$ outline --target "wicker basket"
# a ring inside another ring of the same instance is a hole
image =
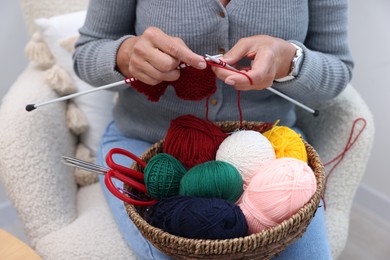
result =
[[[303,235],[308,225],[312,219],[317,209],[324,190],[324,167],[320,160],[319,156],[312,146],[305,142],[307,152],[310,166],[313,170],[317,180],[317,190],[309,202],[305,205],[295,214],[280,224],[264,231],[244,237],[222,240],[196,239],[192,239],[176,236],[168,233],[147,223],[144,218],[146,210],[146,207],[136,207],[129,204],[125,204],[128,215],[138,228],[144,237],[150,241],[156,248],[175,259],[268,259],[276,255]],[[146,162],[156,154],[162,152],[164,141],[160,140],[149,149],[140,157]],[[243,122],[243,129],[251,130],[255,129],[263,133],[269,125],[259,122]],[[239,122],[228,121],[216,123],[226,132],[232,132],[240,127]],[[141,170],[138,165],[132,164],[132,169]],[[131,192],[137,192],[129,187],[124,187]]]

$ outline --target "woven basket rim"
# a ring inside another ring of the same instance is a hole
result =
[[[240,259],[248,257],[255,257],[270,258],[280,252],[285,248],[304,234],[308,225],[316,212],[324,191],[325,170],[318,154],[312,146],[303,139],[307,152],[310,166],[315,174],[317,182],[317,190],[308,203],[307,203],[296,213],[281,223],[264,231],[243,237],[219,240],[203,239],[194,239],[176,236],[150,225],[139,213],[136,207],[130,204],[125,203],[125,207],[128,214],[131,219],[145,238],[149,240],[153,245],[168,255],[178,259],[197,259],[207,257],[209,259],[222,259],[229,256],[229,259]],[[146,162],[155,154],[162,151],[164,139],[162,139],[149,148],[140,158]],[[241,123],[237,121],[223,121],[215,123],[227,132],[232,132],[231,129],[238,129]],[[258,129],[267,124],[263,122],[243,121],[242,124],[244,130]],[[138,165],[134,163],[131,167],[136,170],[140,170]],[[124,186],[127,190],[132,188]]]

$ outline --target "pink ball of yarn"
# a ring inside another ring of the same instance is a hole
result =
[[[303,161],[293,158],[286,157],[273,160],[263,164],[254,176],[244,192],[238,204],[242,210],[246,218],[250,234],[257,233],[281,223],[299,211],[306,203],[310,201],[311,197],[315,194],[317,186],[315,176],[311,168]]]

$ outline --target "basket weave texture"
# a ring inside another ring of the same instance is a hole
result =
[[[238,238],[220,240],[200,239],[192,239],[176,236],[152,226],[145,221],[146,211],[146,207],[138,207],[125,203],[125,207],[128,214],[143,236],[151,242],[156,248],[175,259],[269,259],[279,253],[302,236],[313,217],[319,205],[324,189],[324,167],[317,153],[311,145],[304,141],[309,159],[309,166],[312,168],[317,180],[317,190],[308,203],[303,206],[298,212],[278,225],[258,233]],[[147,162],[155,155],[163,151],[164,139],[155,144],[143,154],[140,158]],[[241,129],[250,130],[256,130],[262,132],[266,131],[270,125],[262,122],[247,122],[243,121]],[[240,128],[240,123],[235,121],[216,122],[226,132],[233,132]],[[143,171],[138,164],[134,164],[130,167],[138,171]],[[124,186],[129,192],[136,193],[130,186]]]

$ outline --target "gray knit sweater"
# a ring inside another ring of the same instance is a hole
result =
[[[199,54],[217,54],[221,49],[229,50],[240,38],[260,34],[275,36],[295,43],[304,49],[304,61],[298,77],[291,81],[273,84],[274,88],[303,103],[331,99],[338,95],[350,81],[353,64],[348,44],[347,28],[348,0],[231,0],[225,9],[218,0],[118,0],[114,1],[100,0],[91,0],[85,24],[80,30],[81,37],[77,43],[74,58],[74,68],[79,77],[93,85],[97,86],[123,80],[123,76],[115,70],[115,58],[118,47],[124,39],[133,35],[140,35],[149,26],[158,27],[168,34],[182,38],[189,48]],[[119,89],[119,97],[113,113],[118,127],[125,135],[154,142],[164,137],[169,126],[170,120],[184,114],[192,114],[205,119],[207,98],[200,101],[181,100],[177,97],[173,88],[170,86],[158,102],[148,101],[146,96],[129,87]],[[274,122],[280,118],[280,124],[292,126],[296,119],[293,104],[266,90],[259,91],[246,91],[241,93],[241,106],[244,120]],[[230,120],[239,120],[237,101],[237,91],[217,79],[217,91],[209,99],[208,118],[213,121]]]

